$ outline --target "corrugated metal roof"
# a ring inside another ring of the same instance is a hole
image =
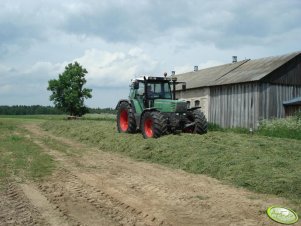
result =
[[[276,56],[252,60],[245,60],[233,63],[222,65],[200,70],[177,75],[179,81],[186,81],[187,85],[187,89],[202,87],[221,85],[247,82],[258,81],[266,76],[281,66],[301,53],[301,51],[296,52],[280,56]]]

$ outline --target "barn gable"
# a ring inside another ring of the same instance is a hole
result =
[[[298,52],[295,57],[283,64],[275,70],[266,76],[262,79],[262,82],[267,82],[275,84],[292,85],[301,85],[301,53],[299,52]]]

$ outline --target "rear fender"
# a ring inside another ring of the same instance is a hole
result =
[[[115,110],[119,110],[118,109],[121,103],[126,102],[127,103],[132,107],[133,107],[131,102],[129,101],[131,100],[125,99],[121,99],[118,103],[115,109]]]

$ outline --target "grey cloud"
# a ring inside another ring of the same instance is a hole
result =
[[[301,20],[301,1],[270,1],[266,2],[258,1],[250,1],[248,2],[238,2],[236,7],[229,9],[229,13],[234,16],[226,23],[214,28],[217,31],[219,31],[216,35],[211,37],[212,42],[219,48],[236,48],[241,46],[262,45],[273,44],[271,43],[267,43],[267,39],[273,42],[272,36],[283,35],[283,33],[289,33],[295,29],[300,29],[299,21]],[[197,38],[207,37],[206,36],[199,37]]]
[[[0,9],[1,28],[0,35],[1,46],[0,52],[9,51],[9,45],[16,45],[23,46],[30,45],[34,40],[44,41],[50,38],[52,31],[59,30],[64,33],[74,34],[80,36],[96,36],[110,43],[121,43],[160,42],[164,36],[165,40],[174,39],[180,43],[195,42],[211,43],[222,48],[230,48],[236,45],[243,46],[248,41],[254,44],[262,44],[265,37],[294,29],[300,28],[299,23],[301,16],[301,2],[297,0],[286,1],[278,0],[265,2],[257,0],[253,1],[216,1],[199,1],[195,0],[187,1],[180,0],[168,1],[155,0],[151,1],[144,0],[136,1],[103,1],[90,0],[86,1],[66,1],[62,2],[56,1],[39,2],[35,1],[19,1],[7,4],[19,6],[15,8],[7,7]]]
[[[25,68],[21,67],[15,68],[6,68],[0,69],[0,105],[11,105],[16,104],[21,105],[42,104],[50,104],[49,99],[49,93],[46,89],[48,84],[48,80],[57,76],[58,74],[59,65],[53,65],[46,62],[42,62],[31,66],[30,68]]]
[[[3,0],[0,9],[0,52],[8,54],[12,50],[12,52],[16,52],[25,50],[29,48],[33,44],[37,42],[45,42],[49,37],[51,30],[55,30],[60,21],[64,18],[63,10],[59,8],[55,9],[55,1],[51,2],[28,0],[30,1],[25,1],[17,0],[13,1]]]
[[[24,25],[16,23],[13,23],[9,21],[5,22],[2,21],[0,24],[0,54],[1,52],[0,58],[5,56],[11,52],[14,52],[24,50],[30,47],[32,43],[33,43],[37,41],[42,41],[43,39],[38,29],[38,28],[28,25],[24,24]]]
[[[149,41],[163,35],[168,35],[170,30],[176,27],[182,27],[189,23],[190,19],[184,11],[179,10],[186,6],[183,1],[176,1],[172,5],[170,1],[143,1],[148,4],[120,4],[120,2],[105,6],[97,4],[93,5],[93,9],[75,13],[74,15],[70,14],[62,29],[65,29],[70,32],[77,34],[85,33],[91,35],[97,35],[109,42],[133,42],[142,40]]]
[[[114,0],[112,4],[99,4],[95,3],[86,10],[69,15],[62,28],[63,29],[75,34],[85,34],[98,36],[109,42],[153,42],[163,37],[177,40],[184,43],[191,41],[195,42],[212,43],[218,47],[223,48],[231,48],[235,46],[244,46],[247,42],[260,45],[265,43],[265,37],[298,28],[301,17],[301,2],[297,0],[287,1],[281,0],[269,2],[254,1],[163,1],[155,0],[157,1],[141,1],[146,4],[139,4],[135,2],[131,4]]]

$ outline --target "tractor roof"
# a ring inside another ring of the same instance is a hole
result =
[[[151,81],[168,81],[168,82],[175,78],[176,77],[160,77],[148,76],[144,76],[142,77],[136,78],[131,81],[146,81],[144,80]]]

